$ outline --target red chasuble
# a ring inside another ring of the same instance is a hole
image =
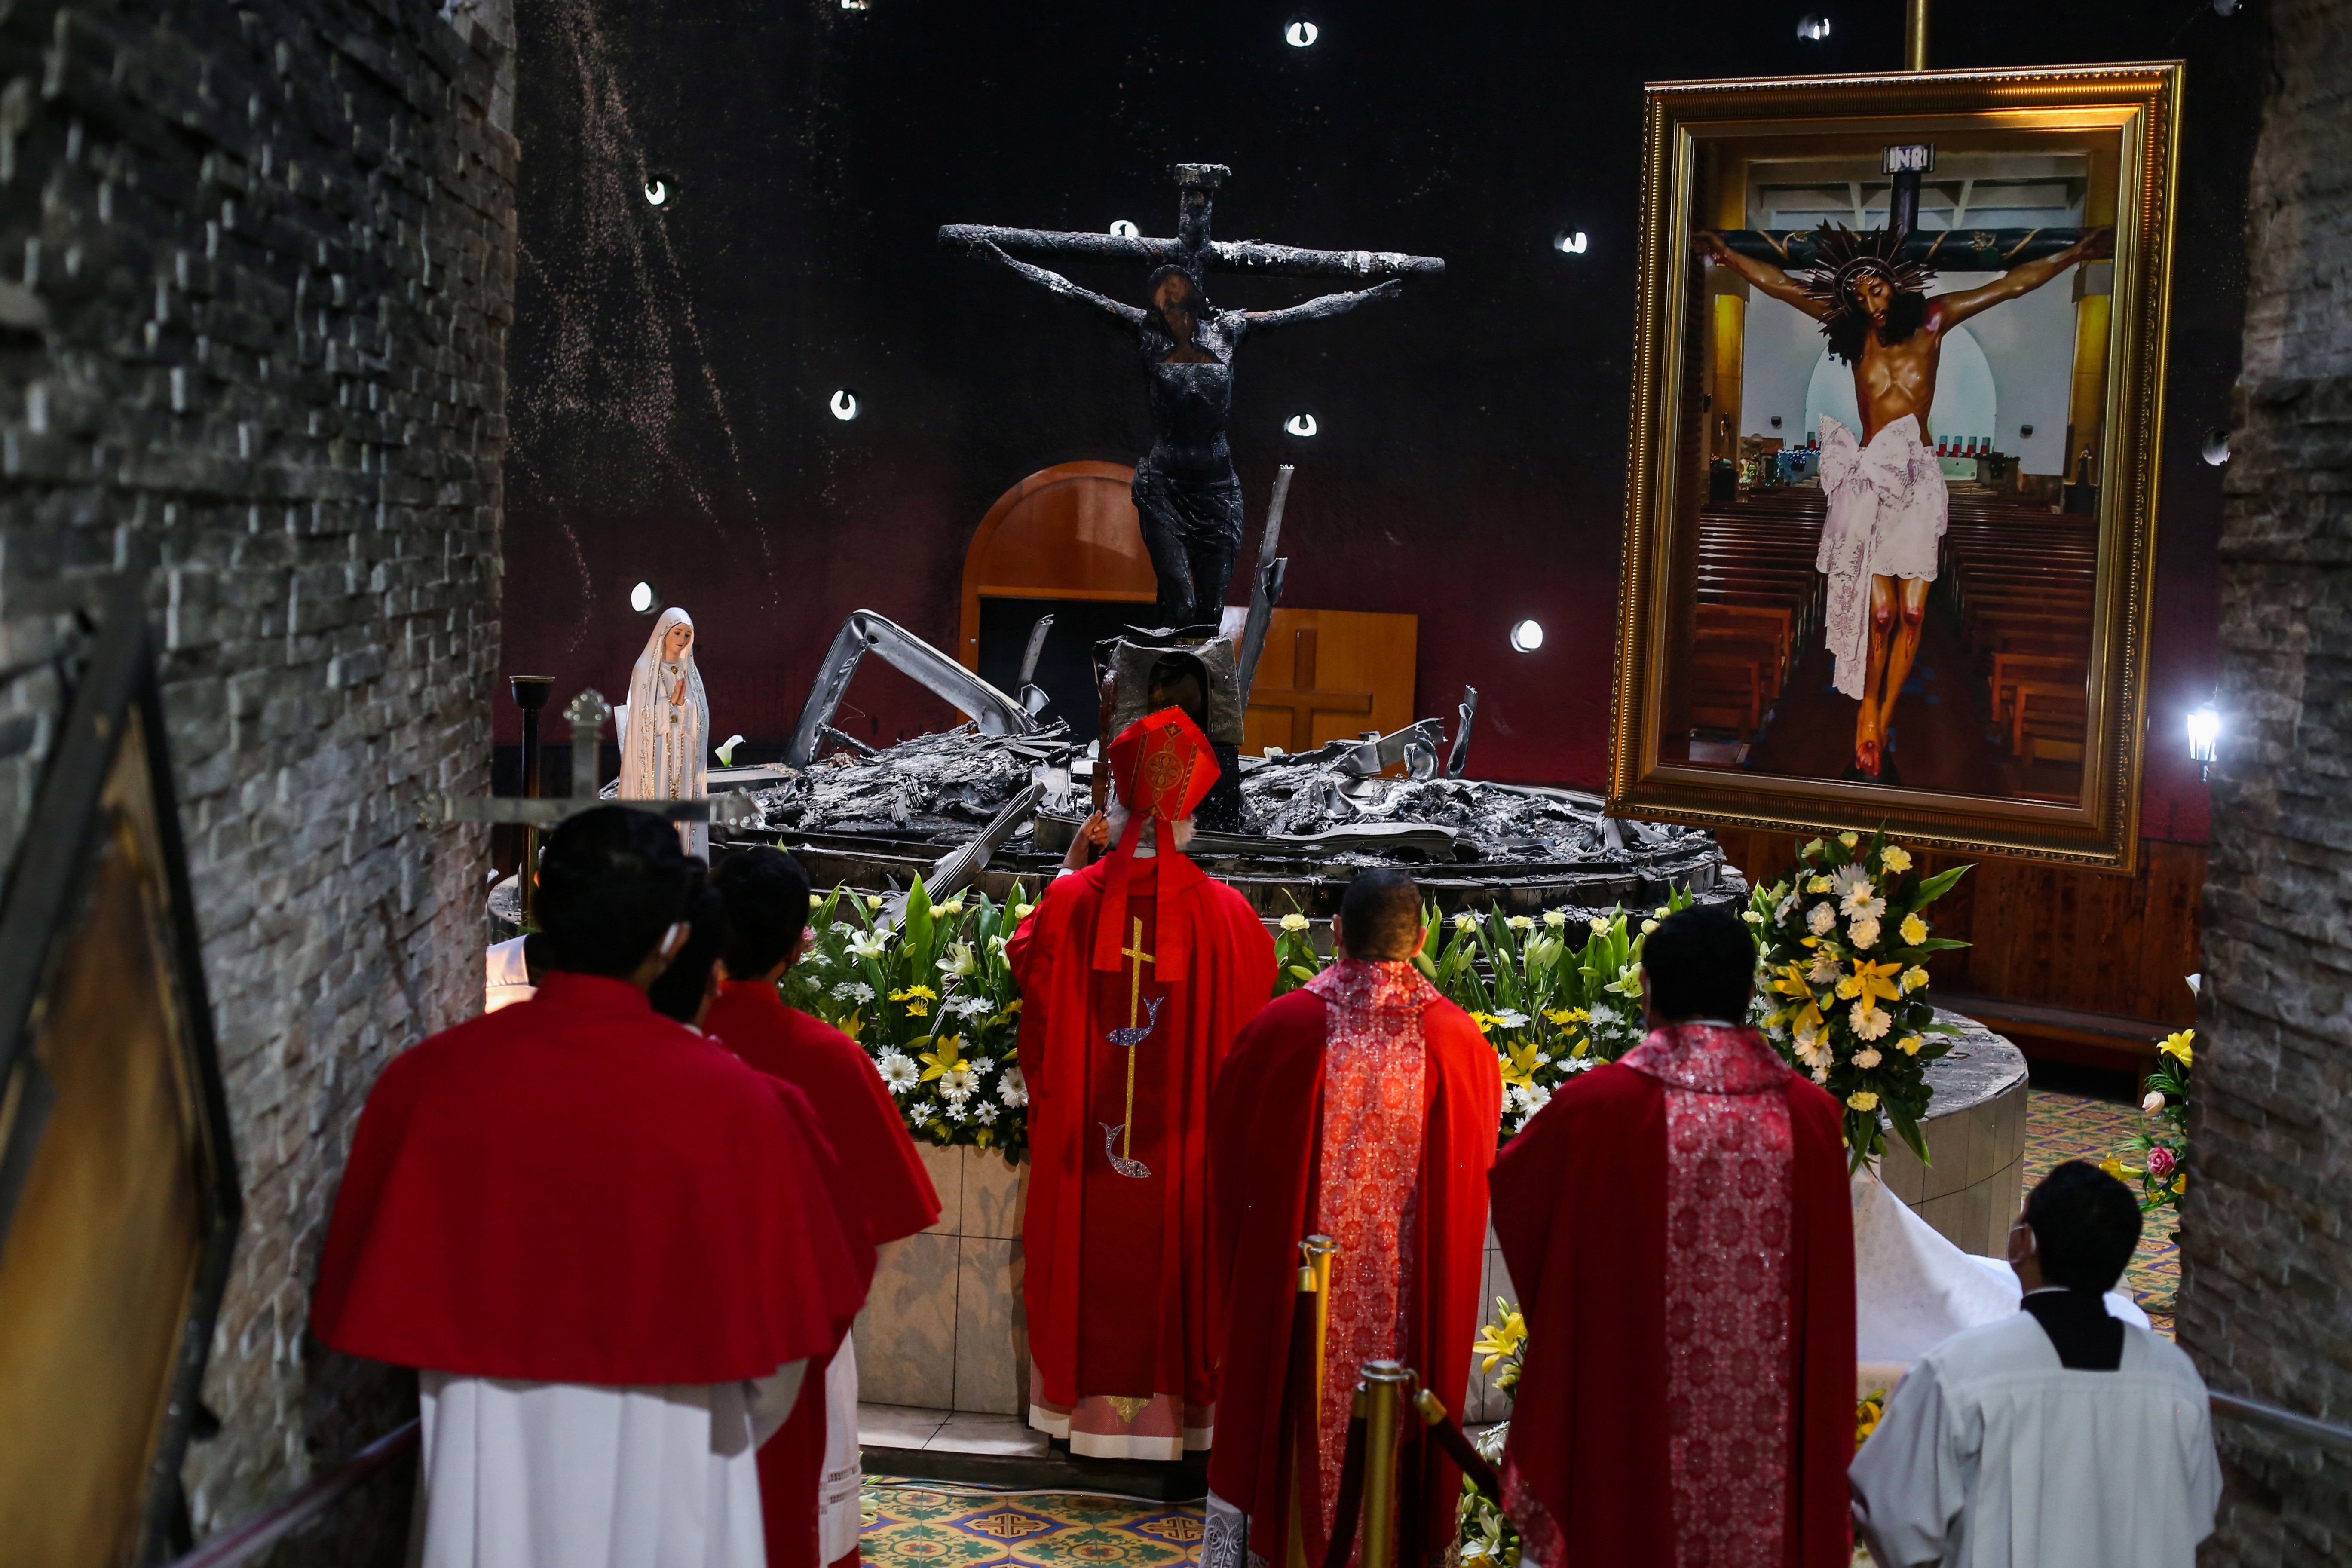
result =
[[[862,1303],[875,1257],[861,1227],[841,1220],[847,1201],[832,1152],[799,1090],[751,1069],[713,1042],[651,1011],[644,994],[625,981],[558,972],[530,999],[432,1037],[392,1060],[367,1098],[322,1253],[310,1327],[331,1348],[380,1361],[469,1376],[608,1385],[706,1384],[769,1375],[784,1363],[828,1356]]]
[[[1846,1475],[1854,1430],[1854,1289],[1851,1209],[1839,1109],[1831,1096],[1787,1068],[1753,1030],[1690,1024],[1654,1031],[1640,1047],[1563,1087],[1503,1153],[1493,1171],[1494,1223],[1530,1334],[1503,1467],[1507,1505],[1530,1564],[1705,1562],[1714,1568],[1844,1568],[1851,1555]]]
[[[1149,858],[1111,858],[1053,882],[1008,942],[1007,956],[1024,996],[1019,1059],[1029,1094],[1031,1183],[1024,1222],[1024,1286],[1034,1370],[1033,1424],[1068,1435],[1080,1452],[1174,1458],[1183,1446],[1204,1446],[1213,1400],[1221,1303],[1209,1280],[1205,1131],[1210,1084],[1234,1037],[1271,994],[1273,944],[1257,915],[1239,895],[1209,879],[1181,854],[1161,853]],[[1120,968],[1102,970],[1090,962],[1099,919],[1121,915]],[[1115,1414],[1099,1433],[1070,1421],[1081,1401],[1107,1401]],[[1123,895],[1106,910],[1106,884],[1117,872]]]
[[[1211,1173],[1217,1210],[1217,1257],[1230,1313],[1223,1360],[1222,1415],[1208,1477],[1214,1496],[1249,1517],[1249,1551],[1272,1563],[1288,1561],[1285,1403],[1312,1386],[1312,1370],[1288,1366],[1301,1239],[1318,1232],[1334,1237],[1324,1399],[1318,1414],[1318,1484],[1328,1531],[1355,1371],[1370,1359],[1402,1361],[1458,1415],[1479,1309],[1487,1201],[1486,1175],[1493,1161],[1503,1097],[1496,1055],[1475,1024],[1404,962],[1335,963],[1305,988],[1272,1003],[1244,1032],[1219,1077],[1211,1110]],[[1408,1422],[1402,1539],[1433,1560],[1453,1541],[1460,1472]]]
[[[902,1120],[870,1058],[842,1032],[784,1005],[772,984],[725,981],[705,1020],[705,1031],[749,1064],[801,1089],[833,1143],[866,1234],[877,1247],[918,1233],[938,1220],[941,1205]],[[770,1568],[814,1568],[820,1560],[817,1511],[826,1442],[824,1368],[813,1364],[789,1421],[760,1450],[758,1458]]]

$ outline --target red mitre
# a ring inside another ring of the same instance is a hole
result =
[[[1092,968],[1111,971],[1120,970],[1128,887],[1135,848],[1146,821],[1160,824],[1154,836],[1158,857],[1180,856],[1168,823],[1190,817],[1221,774],[1211,743],[1191,718],[1179,708],[1168,707],[1130,723],[1109,745],[1108,756],[1118,800],[1131,812],[1126,831],[1106,862],[1102,898],[1094,935]],[[1155,879],[1159,956],[1153,966],[1181,973],[1181,940],[1171,910],[1173,878],[1163,874]]]

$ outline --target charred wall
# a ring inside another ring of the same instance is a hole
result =
[[[2276,64],[2255,162],[2247,238],[2252,268],[2220,578],[2224,709],[2238,719],[2216,770],[2214,845],[2207,891],[2203,1015],[2180,1244],[2187,1279],[2179,1331],[2215,1387],[2352,1426],[2352,1248],[2342,1222],[2352,1165],[2352,308],[2346,258],[2352,255],[2352,7],[2336,0],[2281,0],[2274,11]],[[2201,1560],[2211,1564],[2327,1564],[2352,1555],[2352,1460],[2236,1422],[2218,1431],[2231,1483],[2218,1537]]]
[[[80,647],[76,612],[100,608],[117,573],[141,571],[162,650],[163,700],[243,1185],[246,1216],[204,1394],[222,1429],[190,1451],[184,1482],[197,1532],[234,1521],[415,1414],[413,1379],[323,1355],[304,1331],[316,1251],[360,1103],[386,1057],[479,1001],[481,836],[415,829],[419,794],[488,788],[488,689],[497,664],[499,478],[514,217],[509,18],[497,5],[391,0],[133,0],[83,5],[21,0],[0,9],[0,853],[14,851]],[[397,1560],[405,1494],[381,1481],[337,1515],[335,1531],[280,1548],[279,1561]]]

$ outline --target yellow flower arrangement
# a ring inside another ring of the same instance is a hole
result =
[[[2160,1042],[2158,1048],[2161,1053],[2171,1056],[2185,1065],[2193,1065],[2193,1047],[2194,1029],[2174,1032]]]

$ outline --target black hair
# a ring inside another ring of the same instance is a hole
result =
[[[1375,868],[1358,871],[1343,893],[1340,919],[1349,956],[1359,959],[1396,960],[1409,957],[1422,929],[1420,893],[1411,875],[1398,868]]]
[[[1182,266],[1168,264],[1154,268],[1147,280],[1145,316],[1142,329],[1156,348],[1161,342],[1172,349],[1175,341],[1168,329],[1157,302],[1157,297],[1162,283],[1171,277],[1181,277],[1191,291],[1185,307],[1194,324],[1196,342],[1202,329],[1208,326],[1217,312],[1210,301],[1199,278]]]
[[[569,817],[549,836],[541,862],[537,914],[552,947],[546,962],[552,969],[615,977],[626,977],[657,947],[668,927],[682,916],[696,863],[682,851],[675,827],[648,813],[610,804]]]
[[[2079,1290],[2106,1292],[2120,1279],[2137,1245],[2143,1225],[2139,1205],[2125,1184],[2089,1163],[2077,1160],[2059,1163],[2027,1196],[2023,1215],[2033,1234],[2042,1273],[2050,1283]]]
[[[1849,364],[1860,363],[1867,334],[1874,330],[1874,323],[1848,287],[1842,290],[1840,308],[1823,324],[1830,355]],[[1890,279],[1892,295],[1886,309],[1886,323],[1877,335],[1883,346],[1902,342],[1924,323],[1928,300],[1927,294]]]
[[[687,900],[686,915],[690,932],[672,961],[649,988],[648,1001],[656,1012],[684,1023],[694,1024],[708,994],[710,977],[727,940],[729,923],[724,902],[705,876],[697,875]]]
[[[724,956],[730,976],[747,981],[768,972],[794,951],[807,925],[813,884],[806,871],[793,857],[778,848],[761,847],[731,854],[713,871],[710,883],[724,902],[728,930]]]
[[[1643,956],[1645,992],[1656,1016],[1664,1022],[1709,1017],[1736,1025],[1744,1022],[1753,990],[1756,956],[1755,942],[1734,904],[1695,905],[1664,917],[1645,939]]]

